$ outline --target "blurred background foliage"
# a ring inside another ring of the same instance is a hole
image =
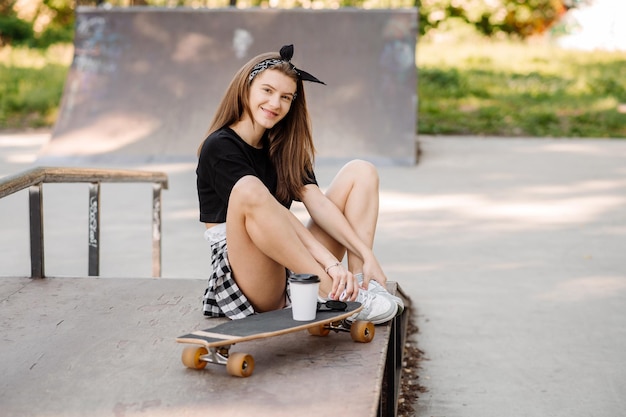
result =
[[[419,9],[419,23],[420,33],[423,35],[434,29],[440,28],[452,19],[462,21],[480,33],[487,36],[502,35],[509,35],[523,39],[532,36],[542,34],[556,23],[570,9],[589,3],[591,0],[422,0],[417,2]]]
[[[26,45],[32,47],[45,48],[56,43],[71,42],[73,37],[74,12],[75,2],[68,0],[0,0],[0,46],[7,45]]]
[[[47,128],[54,124],[65,81],[73,55],[74,10],[78,6],[121,7],[137,6],[210,8],[235,7],[307,8],[312,9],[351,7],[370,8],[418,7],[419,31],[416,64],[418,79],[417,132],[423,134],[452,134],[575,137],[626,137],[626,51],[570,50],[559,48],[549,38],[567,32],[563,17],[568,10],[589,4],[595,0],[110,0],[104,3],[99,0],[0,0],[0,129]]]
[[[524,38],[542,33],[555,24],[568,9],[579,6],[590,0],[375,0],[110,0],[106,2],[98,0],[0,0],[0,43],[45,48],[52,44],[60,42],[71,42],[73,34],[74,9],[77,5],[114,7],[143,6],[170,7],[207,7],[212,8],[234,6],[241,8],[249,7],[304,8],[318,9],[323,8],[357,7],[364,8],[388,8],[419,7],[419,32],[423,35],[434,29],[446,29],[446,22],[455,19],[470,26],[480,33],[487,36],[507,35]]]

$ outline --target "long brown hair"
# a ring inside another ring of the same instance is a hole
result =
[[[303,182],[313,171],[315,149],[312,138],[312,130],[302,81],[297,74],[287,62],[271,66],[270,70],[277,70],[294,80],[297,86],[297,96],[291,104],[290,109],[284,118],[268,131],[270,158],[276,169],[278,178],[276,197],[280,202],[286,202],[293,198],[301,200]],[[252,120],[251,110],[249,106],[249,75],[256,64],[267,59],[280,59],[280,55],[274,52],[259,55],[249,61],[235,74],[220,103],[207,132],[207,136],[223,127],[231,125],[241,119],[246,111]],[[202,147],[203,141],[198,150],[198,156]]]

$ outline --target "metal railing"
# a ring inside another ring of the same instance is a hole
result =
[[[168,178],[165,173],[157,172],[126,170],[44,167],[38,167],[17,174],[0,179],[0,198],[4,197],[28,188],[29,192],[31,278],[45,278],[43,218],[43,183],[89,183],[88,262],[88,276],[99,276],[100,241],[100,185],[104,182],[126,183],[149,182],[153,183],[152,207],[152,277],[161,277],[161,191],[168,188]]]

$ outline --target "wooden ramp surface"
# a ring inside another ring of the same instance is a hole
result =
[[[225,367],[210,365],[202,371],[186,369],[179,359],[184,346],[175,342],[177,335],[219,324],[224,319],[206,319],[201,314],[201,297],[206,281],[193,279],[48,278],[40,280],[25,278],[0,278],[0,285],[0,358],[0,401],[3,416],[197,416],[217,415],[222,416],[321,416],[325,415],[376,416],[380,395],[390,326],[377,326],[375,339],[369,344],[354,343],[348,334],[331,334],[326,338],[314,337],[302,332],[235,345],[232,352],[244,351],[253,355],[257,365],[252,377],[244,379],[228,376]]]

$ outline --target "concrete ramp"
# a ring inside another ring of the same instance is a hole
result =
[[[49,144],[42,150],[39,161],[49,164],[75,162],[139,162],[192,160],[229,81],[236,70],[250,58],[260,53],[278,49],[289,42],[295,45],[294,63],[326,82],[327,86],[307,83],[306,88],[319,160],[341,160],[358,157],[381,163],[409,165],[416,163],[416,70],[415,66],[416,10],[299,10],[225,9],[211,10],[140,8],[111,9],[79,8],[76,16],[75,55],[66,83],[59,116]]]

